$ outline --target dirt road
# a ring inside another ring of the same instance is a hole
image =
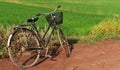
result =
[[[14,65],[13,64],[9,59],[4,59],[0,60],[0,70],[120,70],[120,41],[118,40],[110,40],[108,41],[102,41],[97,43],[93,45],[87,44],[76,44],[74,45],[74,49],[73,49],[71,57],[68,58],[61,52],[57,57],[56,56],[54,61],[50,60],[49,58],[44,60],[44,61],[33,67],[32,68],[24,69],[19,68]]]

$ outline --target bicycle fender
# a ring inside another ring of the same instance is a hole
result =
[[[10,41],[13,35],[14,34],[10,34],[10,35],[7,42],[7,46],[9,47],[10,45]]]

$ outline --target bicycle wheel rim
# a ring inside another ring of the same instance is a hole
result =
[[[61,46],[63,47],[67,57],[70,57],[71,53],[70,46],[65,36],[64,35],[63,31],[59,28],[57,31],[58,31],[58,36],[60,43]]]
[[[35,48],[36,46],[36,48],[39,47],[39,42],[36,36],[31,30],[25,29],[18,29],[20,30],[16,30],[11,36],[13,37],[10,37],[10,44],[8,48],[8,50],[10,58],[14,64],[22,68],[28,68],[34,66],[39,58],[40,54],[39,56],[40,50],[34,50],[32,51],[31,49],[31,51],[27,49],[26,48],[25,46],[24,48],[26,42],[25,41],[27,41],[28,43],[28,40],[26,40],[24,41],[25,38],[27,39],[27,36],[29,38],[29,46],[30,44],[32,48],[33,44]],[[31,35],[30,39],[28,36],[28,35]]]

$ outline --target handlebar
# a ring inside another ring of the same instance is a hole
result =
[[[61,7],[61,5],[59,5],[58,4],[57,9]]]
[[[41,16],[50,14],[56,12],[61,6],[62,5],[58,5],[54,10],[48,13],[39,13],[35,16]]]

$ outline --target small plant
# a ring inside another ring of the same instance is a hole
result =
[[[7,45],[7,40],[11,30],[11,27],[9,26],[5,28],[2,24],[0,27],[0,58],[3,58],[8,57],[6,43]],[[14,26],[14,25],[13,24],[13,26]]]
[[[100,38],[113,38],[120,37],[120,23],[118,19],[118,17],[114,17],[112,18],[108,18],[104,20],[99,24],[94,27],[91,32],[91,35],[95,36],[97,39]]]

